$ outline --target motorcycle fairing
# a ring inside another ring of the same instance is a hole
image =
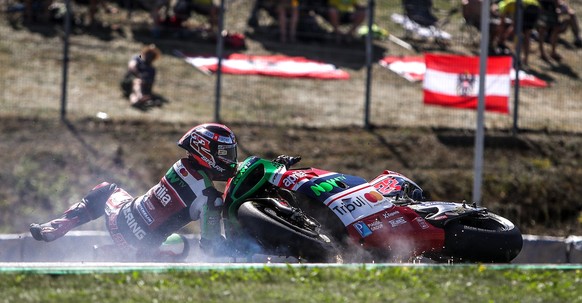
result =
[[[227,190],[225,193],[225,198],[230,198],[234,200],[243,200],[248,196],[252,195],[257,189],[267,182],[271,182],[286,171],[285,166],[281,164],[259,158],[260,157],[252,156],[239,163],[235,176],[227,181]]]
[[[269,182],[279,187],[293,191],[297,191],[302,185],[314,178],[325,178],[332,175],[337,175],[339,174],[317,169],[296,169],[290,170],[279,171]]]
[[[413,210],[399,205],[395,205],[385,210],[360,219],[347,227],[348,234],[352,240],[367,249],[370,248],[375,249],[382,248],[399,255],[408,254],[411,256],[417,255],[443,247],[445,234],[443,229],[435,227],[429,224]]]
[[[285,173],[286,177],[282,181],[293,179],[296,183],[290,182],[287,183],[289,189],[302,193],[323,204],[332,210],[345,226],[352,224],[357,220],[382,210],[393,206],[393,204],[379,193],[363,178],[355,176],[329,172],[317,169],[306,169],[302,170],[292,170]]]
[[[392,192],[384,197],[371,183],[360,177],[318,170],[308,169],[302,171],[303,180],[297,190],[326,205],[342,222],[346,226],[349,236],[356,242],[368,248],[381,248],[392,250],[412,251],[415,255],[444,245],[444,231],[429,224],[413,210],[403,206],[394,205],[391,201],[403,193],[405,182],[409,182],[410,189],[421,189],[414,182],[400,174],[389,171],[375,179],[377,183],[383,180],[397,178],[400,192]]]

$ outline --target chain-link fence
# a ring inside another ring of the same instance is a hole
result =
[[[374,4],[374,24],[379,27],[370,48],[357,28],[354,37],[334,35],[325,1],[300,1],[299,22],[296,42],[280,42],[277,11],[267,6],[259,7],[255,20],[250,19],[255,0],[225,1],[224,29],[231,33],[245,33],[246,48],[237,48],[225,43],[224,54],[279,55],[304,58],[334,65],[349,74],[348,80],[322,80],[306,78],[288,78],[254,75],[208,74],[200,72],[175,53],[215,56],[217,52],[217,40],[203,28],[207,22],[205,16],[195,13],[181,25],[173,16],[173,7],[177,2],[172,0],[168,9],[160,8],[160,16],[168,16],[160,27],[155,27],[151,14],[153,1],[121,0],[117,2],[72,2],[68,11],[72,12],[70,34],[67,39],[64,23],[66,4],[57,0],[50,5],[50,15],[43,15],[43,7],[48,6],[47,0],[31,0],[31,6],[11,0],[2,0],[4,18],[0,25],[0,92],[0,115],[59,115],[64,104],[67,115],[79,117],[100,115],[115,119],[140,119],[146,117],[166,121],[207,121],[217,118],[217,110],[222,121],[247,123],[320,126],[364,125],[367,119],[370,124],[381,126],[416,126],[475,129],[476,111],[424,105],[422,83],[409,81],[378,63],[387,56],[414,57],[429,53],[448,53],[479,56],[479,31],[464,18],[461,0],[443,0],[418,4],[430,7],[435,18],[434,29],[446,32],[450,37],[421,36],[418,31],[403,25],[401,17],[408,14],[401,1],[368,1],[363,4]],[[532,39],[530,61],[525,71],[549,83],[547,88],[523,87],[510,93],[510,115],[486,113],[485,127],[511,130],[514,124],[515,97],[519,98],[518,124],[519,129],[582,132],[582,85],[578,72],[581,66],[580,49],[573,44],[574,36],[569,29],[560,36],[557,48],[562,60],[540,60],[537,42]],[[129,58],[149,43],[155,43],[163,52],[162,58],[156,62],[157,76],[154,91],[169,101],[162,106],[144,112],[131,107],[121,94],[119,83],[125,72]],[[340,26],[340,30],[349,30],[350,23]],[[582,1],[573,0],[570,4],[575,8]],[[91,25],[92,10],[98,11]]]

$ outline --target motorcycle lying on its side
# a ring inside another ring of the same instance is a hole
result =
[[[376,261],[384,261],[395,257],[411,259],[419,257],[426,257],[438,262],[469,262],[506,263],[514,259],[521,250],[523,242],[521,232],[512,222],[481,207],[464,203],[433,201],[424,201],[422,189],[410,179],[396,172],[386,171],[369,182],[360,177],[313,168],[289,169],[278,163],[252,156],[240,163],[236,175],[227,182],[224,198],[225,204],[223,216],[227,242],[240,253],[253,254],[259,246],[262,253],[283,256],[291,256],[311,262],[328,262],[339,259],[350,260],[346,253],[356,248],[364,251]]]

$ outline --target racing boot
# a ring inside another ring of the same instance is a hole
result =
[[[87,210],[85,202],[79,202],[70,207],[61,217],[42,224],[34,223],[30,225],[30,232],[35,240],[50,242],[55,240],[63,236],[73,228],[90,221],[90,217]]]
[[[69,231],[74,228],[97,218],[104,214],[104,207],[107,200],[118,187],[114,184],[103,182],[94,188],[79,202],[70,207],[61,217],[42,224],[34,223],[30,225],[30,232],[34,239],[41,241],[51,242],[63,236]]]

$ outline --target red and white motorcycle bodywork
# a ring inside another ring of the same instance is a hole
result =
[[[484,262],[508,262],[515,258],[522,248],[522,239],[520,230],[507,219],[491,213],[485,209],[464,203],[432,201],[423,201],[422,189],[413,181],[399,173],[387,170],[369,182],[359,177],[311,168],[305,169],[291,169],[272,179],[274,185],[311,197],[298,205],[304,210],[311,208],[306,203],[321,203],[342,222],[352,243],[372,252],[377,256],[404,258],[423,256],[439,261]],[[307,212],[316,218],[329,222],[316,214]]]

